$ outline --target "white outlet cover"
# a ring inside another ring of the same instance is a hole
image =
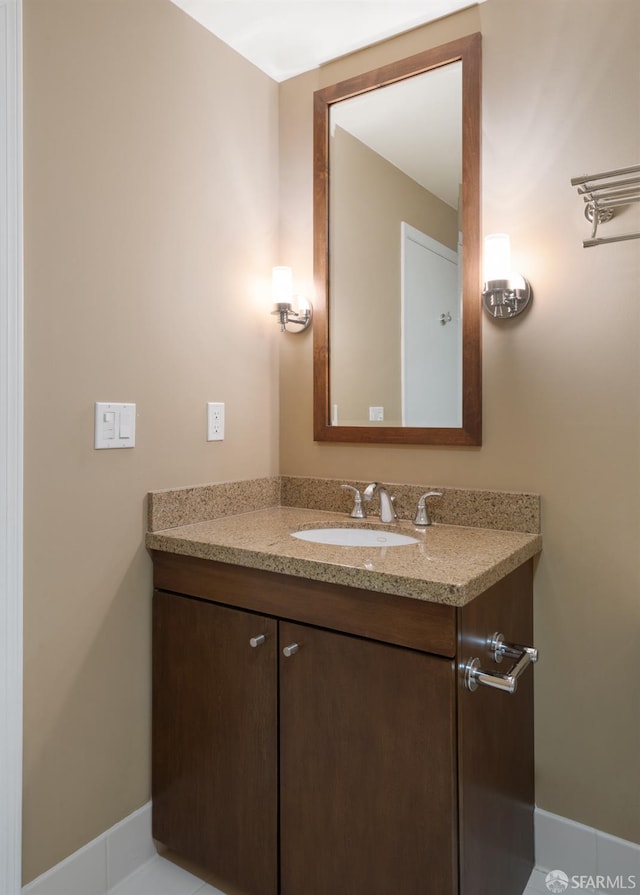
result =
[[[224,440],[225,419],[225,405],[221,402],[207,402],[207,441],[220,441]]]

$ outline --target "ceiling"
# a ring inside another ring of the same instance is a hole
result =
[[[172,0],[172,2],[275,80],[281,81],[313,69],[330,60],[476,4],[474,0]]]
[[[370,91],[332,105],[330,112],[332,135],[336,126],[342,128],[453,208],[458,208],[460,184],[462,180],[462,64],[458,62],[386,86],[380,90]]]

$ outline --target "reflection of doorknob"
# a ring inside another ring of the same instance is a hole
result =
[[[450,312],[445,313],[447,314],[443,313],[440,316],[440,322],[443,326],[452,321],[452,317]]]

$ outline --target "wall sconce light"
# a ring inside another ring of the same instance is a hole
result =
[[[532,292],[530,284],[524,277],[511,271],[510,260],[510,240],[508,234],[493,234],[486,237],[484,259],[484,284],[482,298],[484,309],[495,318],[510,318],[521,314],[528,306],[532,298]]]
[[[294,311],[292,305],[293,292],[292,283],[292,268],[284,266],[277,266],[272,269],[272,289],[273,307],[271,314],[279,316],[281,332],[299,333],[304,331],[311,323],[313,309],[311,303],[305,298],[301,296],[296,296],[298,303],[298,310]]]

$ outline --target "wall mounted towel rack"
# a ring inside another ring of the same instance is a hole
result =
[[[585,216],[593,224],[591,238],[583,241],[583,248],[598,245],[640,238],[640,232],[604,237],[597,237],[598,224],[607,222],[614,216],[616,209],[630,204],[640,202],[640,165],[637,165],[570,179],[571,184],[578,187],[578,194],[583,197],[585,204]]]

